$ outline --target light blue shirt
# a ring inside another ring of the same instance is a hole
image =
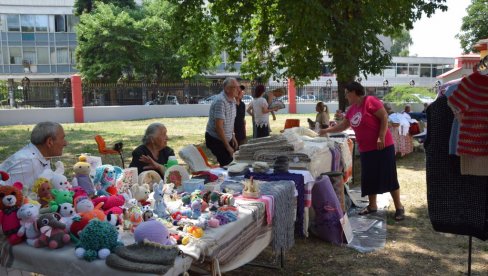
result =
[[[236,103],[235,99],[229,99],[223,91],[222,91],[211,104],[209,112],[209,119],[206,127],[206,131],[213,137],[220,140],[220,138],[216,131],[216,119],[223,119],[224,123],[223,125],[225,136],[228,142],[232,139],[232,137],[234,130],[234,123],[236,115]]]

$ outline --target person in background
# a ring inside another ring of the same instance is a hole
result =
[[[246,143],[247,142],[246,135],[246,123],[245,119],[246,109],[245,104],[242,100],[243,97],[245,92],[245,87],[244,85],[240,85],[240,90],[236,98],[236,115],[234,125],[234,131],[235,135],[238,145],[239,146]]]
[[[132,160],[129,167],[137,167],[139,175],[142,171],[153,170],[157,171],[161,177],[164,177],[165,168],[164,164],[166,164],[170,156],[175,156],[173,149],[167,146],[168,139],[166,127],[161,123],[152,123],[146,128],[145,133],[142,139],[142,144],[132,151]]]
[[[425,114],[427,109],[429,105],[429,103],[424,103],[423,105],[424,107],[422,111],[422,113],[424,113]]]
[[[254,100],[252,101],[247,110],[247,111],[254,119],[254,123],[256,127],[256,138],[265,137],[269,136],[270,132],[269,127],[269,113],[278,110],[277,108],[273,108],[269,109],[269,105],[266,99],[262,97],[265,91],[265,87],[262,85],[258,85],[255,90]]]
[[[318,122],[319,125],[318,125],[320,129],[328,128],[330,124],[329,113],[327,105],[326,105],[322,102],[318,102],[316,105],[316,113],[317,111],[315,122],[310,119],[307,120],[309,124],[310,129],[315,129]]]
[[[65,139],[65,133],[63,128],[59,123],[47,121],[38,123],[31,132],[30,143],[6,159],[0,166],[0,170],[6,171],[10,176],[6,183],[10,185],[18,181],[23,184],[25,192],[29,192],[35,180],[47,169],[51,169],[51,164],[50,159],[53,157],[58,157],[62,155],[64,147],[68,145]]]
[[[383,105],[388,115],[392,114],[393,113],[395,112],[393,111],[390,103],[384,103]]]
[[[267,92],[263,95],[263,99],[264,97],[267,101],[269,106],[273,101],[273,100],[277,98],[285,95],[286,90],[283,88],[278,88],[271,91]],[[271,113],[273,121],[277,120],[276,119],[275,113],[273,110]]]
[[[234,132],[234,126],[236,114],[236,103],[235,99],[239,93],[240,87],[238,82],[235,78],[227,77],[223,83],[223,90],[211,104],[209,112],[209,117],[206,128],[205,139],[206,145],[216,157],[221,167],[230,164],[233,160],[233,155],[238,146]]]
[[[398,221],[405,219],[405,209],[400,200],[400,189],[397,175],[394,144],[392,136],[388,128],[388,115],[381,102],[373,96],[365,96],[365,91],[363,86],[357,82],[352,82],[347,84],[345,89],[346,97],[350,105],[344,119],[336,126],[320,130],[320,136],[345,130],[350,127],[354,130],[360,153],[361,167],[361,190],[362,196],[368,196],[369,200],[369,205],[358,213],[361,215],[365,215],[376,212],[378,208],[377,203],[377,194],[381,194],[389,191],[393,199],[396,210],[393,218]]]

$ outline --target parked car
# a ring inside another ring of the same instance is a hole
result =
[[[160,105],[164,104],[179,105],[179,102],[176,96],[172,95],[167,95],[166,98],[160,96],[153,100],[146,102],[145,105]]]
[[[316,96],[312,95],[304,95],[300,98],[304,101],[310,102],[314,102],[318,100],[317,99]]]
[[[288,103],[288,96],[283,96],[276,99],[279,100],[283,102],[284,103]],[[304,100],[301,97],[297,96],[295,96],[296,102],[301,102]]]
[[[242,101],[247,104],[248,104],[253,101],[253,97],[249,95],[243,95]]]
[[[199,104],[211,104],[213,101],[218,95],[217,93],[216,95],[212,95],[198,101]]]
[[[424,103],[431,104],[435,99],[424,95],[416,94],[412,94],[412,96],[413,96],[417,99],[422,103]]]

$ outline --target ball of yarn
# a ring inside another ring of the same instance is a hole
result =
[[[216,228],[218,227],[220,223],[218,219],[214,218],[211,218],[208,222],[209,227]]]

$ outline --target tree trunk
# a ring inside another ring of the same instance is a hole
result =
[[[345,85],[354,80],[354,77],[347,77],[344,79],[349,79],[346,81],[337,79],[338,85],[338,89],[339,107],[342,111],[345,111],[348,105],[349,105],[345,97]]]

